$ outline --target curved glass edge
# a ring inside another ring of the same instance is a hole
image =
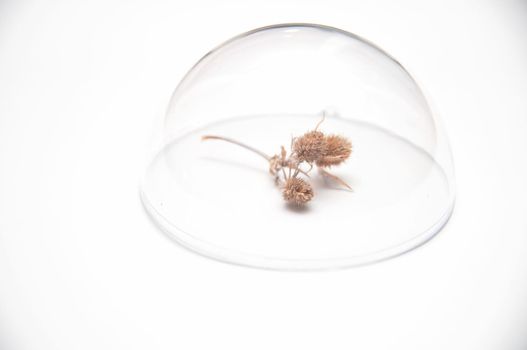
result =
[[[177,243],[182,247],[204,257],[225,263],[242,266],[270,270],[293,271],[316,271],[335,270],[369,265],[396,257],[422,246],[442,230],[452,215],[455,204],[455,194],[451,192],[450,204],[438,220],[426,230],[411,239],[393,246],[374,252],[356,256],[325,259],[286,259],[246,254],[218,246],[196,238],[172,224],[152,205],[141,185],[139,194],[145,210],[152,221],[167,237]]]

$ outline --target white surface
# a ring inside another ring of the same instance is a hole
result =
[[[527,165],[527,4],[519,1],[416,2],[286,1],[277,2],[69,1],[52,2],[6,1],[0,2],[0,348],[7,349],[338,349],[521,350],[527,348]],[[409,254],[367,267],[324,273],[282,273],[231,266],[197,256],[175,245],[149,222],[139,202],[137,187],[154,117],[162,112],[176,83],[201,55],[230,36],[261,25],[289,21],[325,23],[346,29],[370,39],[400,60],[427,89],[446,124],[454,154],[458,187],[457,205],[450,223],[435,239]]]

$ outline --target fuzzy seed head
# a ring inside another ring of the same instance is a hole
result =
[[[314,194],[313,190],[310,184],[304,180],[296,177],[292,177],[286,181],[282,192],[284,200],[290,203],[300,206],[305,204],[313,198]]]
[[[326,148],[324,155],[317,159],[316,165],[320,167],[328,167],[339,164],[345,161],[350,155],[352,150],[352,146],[351,142],[347,139],[341,136],[337,135],[330,135],[325,137]]]
[[[311,131],[306,133],[302,136],[296,139],[293,144],[293,150],[299,162],[305,161],[311,163],[315,161],[325,154],[326,148],[326,143],[325,138],[323,133],[318,131]]]

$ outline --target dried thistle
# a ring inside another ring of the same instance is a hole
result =
[[[324,176],[331,178],[347,188],[352,189],[349,185],[341,179],[325,170],[324,168],[340,164],[350,156],[352,147],[351,143],[347,138],[337,135],[331,135],[327,136],[323,133],[317,130],[320,125],[324,120],[324,117],[316,126],[314,130],[307,132],[300,137],[291,139],[291,151],[289,157],[286,150],[282,145],[280,153],[270,156],[259,150],[238,141],[228,138],[220,136],[208,135],[202,136],[202,140],[209,140],[213,139],[225,141],[240,146],[257,154],[267,160],[269,164],[269,172],[274,178],[276,184],[282,187],[282,194],[285,201],[301,206],[310,201],[314,196],[314,192],[311,184],[301,177],[309,178],[309,173],[312,169],[314,163],[318,168],[320,173]],[[308,171],[301,168],[304,163],[309,167]]]
[[[326,141],[323,133],[315,130],[306,133],[302,136],[294,140],[293,147],[293,151],[295,155],[299,162],[303,162],[312,163],[316,161],[322,157],[326,152]]]
[[[325,145],[325,153],[320,157],[316,161],[316,165],[320,167],[329,167],[340,164],[349,158],[352,150],[352,146],[351,142],[347,139],[341,136],[337,135],[329,135],[324,137]]]
[[[287,179],[283,187],[282,193],[284,200],[290,203],[300,206],[304,205],[312,199],[314,195],[313,189],[309,183],[302,179],[297,177],[292,177]]]

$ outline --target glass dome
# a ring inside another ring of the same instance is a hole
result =
[[[158,225],[180,244],[203,255],[223,261],[262,268],[298,270],[335,268],[366,264],[401,254],[425,242],[438,233],[450,217],[454,203],[454,178],[449,146],[438,120],[416,82],[396,60],[377,46],[351,33],[331,27],[311,24],[283,24],[253,30],[229,40],[205,55],[184,77],[171,97],[163,124],[141,185],[142,199],[147,211]],[[338,134],[352,142],[352,150],[348,160],[330,168],[317,167],[318,161],[305,162],[300,167],[295,144],[304,133],[315,130],[326,135]],[[291,173],[298,175],[310,188],[308,203],[295,205],[284,201],[284,186]],[[281,145],[294,164],[277,169],[278,174],[270,174],[270,157],[281,159]],[[212,137],[202,141],[204,135],[214,135],[235,143]],[[237,141],[261,151],[239,147]]]

